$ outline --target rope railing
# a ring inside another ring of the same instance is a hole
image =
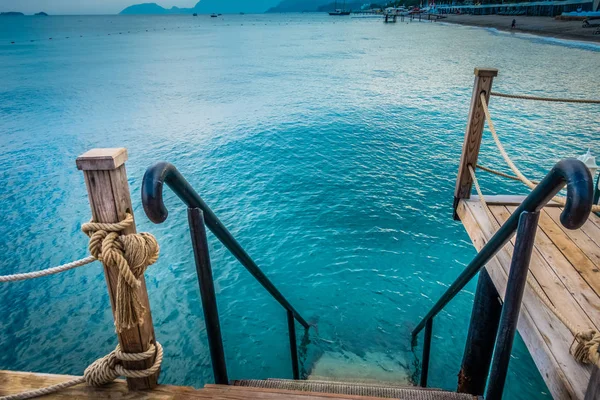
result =
[[[476,164],[476,168],[481,170],[487,172],[516,181],[520,181],[520,179],[516,176],[505,173],[501,171],[490,168],[491,167],[484,166],[480,164]],[[530,181],[536,184],[540,182],[532,180]]]
[[[91,256],[63,265],[34,272],[0,276],[0,282],[9,282],[36,278],[67,271],[74,268],[88,264],[96,260],[101,261],[106,268],[117,270],[119,275],[118,285],[115,297],[115,325],[117,332],[129,329],[142,323],[146,310],[138,299],[136,290],[141,284],[140,278],[148,266],[157,261],[159,253],[159,247],[155,238],[149,233],[130,234],[124,235],[119,233],[133,225],[133,215],[127,214],[125,219],[116,223],[102,223],[90,222],[82,225],[82,231],[90,237],[89,246]],[[124,352],[119,345],[109,354],[95,361],[85,369],[83,376],[51,386],[21,393],[0,397],[0,400],[25,400],[57,392],[63,389],[83,383],[98,387],[113,381],[120,376],[131,378],[145,378],[153,376],[160,370],[163,358],[163,347],[157,342],[148,344],[147,350],[139,353]],[[149,368],[138,370],[128,369],[123,366],[122,362],[143,361],[155,359]]]
[[[579,99],[559,98],[543,97],[527,95],[522,95],[510,94],[495,92],[491,92],[490,95],[498,97],[515,99],[532,100],[536,101],[553,102],[571,103],[590,104],[600,104],[600,100],[594,99]]]
[[[11,282],[32,279],[51,275],[63,272],[82,266],[89,264],[97,260],[94,256],[89,256],[84,258],[65,264],[58,266],[49,268],[42,270],[32,272],[7,275],[0,276],[0,282]]]
[[[546,306],[564,325],[573,334],[574,338],[571,348],[571,353],[578,362],[595,364],[600,367],[600,333],[593,329],[579,330],[566,316],[562,314],[539,287],[534,283],[530,271],[526,279],[529,286]],[[487,102],[483,92],[480,97],[487,124],[498,149],[503,158],[515,175],[514,176],[476,164],[476,168],[501,176],[522,182],[532,190],[537,186],[537,182],[534,182],[525,177],[510,158],[503,146],[496,131],[494,124],[489,111]],[[473,167],[469,165],[468,170],[483,207],[495,229],[499,228],[499,224],[487,203],[481,189]],[[565,205],[567,200],[564,197],[556,196],[552,200],[560,204]],[[600,205],[592,205],[592,212],[600,212]]]
[[[517,167],[512,160],[504,148],[496,131],[495,126],[491,117],[485,95],[483,92],[480,96],[481,101],[487,123],[495,143],[501,155],[507,164],[519,180],[524,184],[531,189],[534,189],[537,185],[526,177]],[[562,205],[566,205],[566,198],[559,196],[554,196],[552,200]],[[592,205],[592,212],[600,212],[600,205]]]

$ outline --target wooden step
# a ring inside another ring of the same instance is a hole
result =
[[[238,386],[208,384],[202,389],[196,389],[189,387],[161,385],[152,390],[132,392],[128,390],[125,381],[119,379],[98,389],[82,384],[61,390],[49,395],[37,397],[41,400],[64,400],[75,399],[79,400],[88,399],[100,400],[105,399],[165,400],[281,400],[285,399],[296,400],[328,400],[335,399],[358,400],[376,400],[382,397],[331,392],[323,393],[301,390],[292,390],[273,387],[255,387],[238,385],[253,383],[260,386],[262,382],[267,382],[271,386],[296,385],[304,389],[309,387],[303,384],[311,381],[292,381],[277,379],[266,381],[235,381]],[[16,394],[72,380],[73,376],[10,371],[0,371],[0,396]],[[475,400],[473,396],[428,389],[391,387],[395,389],[401,389],[394,398],[408,400]],[[330,382],[321,383],[331,390],[343,391],[333,386],[360,387],[360,384],[337,382],[333,385],[325,385]],[[319,388],[312,385],[313,390]],[[370,388],[379,386],[371,385]]]
[[[374,384],[369,384],[345,382],[334,382],[275,379],[268,379],[266,380],[242,380],[234,381],[232,387],[254,388],[262,390],[282,390],[308,394],[316,396],[332,395],[337,398],[391,398],[411,400],[473,400],[477,398],[471,395],[426,388],[389,386]]]

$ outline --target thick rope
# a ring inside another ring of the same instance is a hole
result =
[[[82,225],[82,231],[90,237],[89,250],[93,257],[102,262],[107,269],[117,270],[119,274],[115,303],[115,326],[118,333],[143,323],[144,317],[147,311],[140,301],[137,289],[141,286],[140,278],[148,266],[157,261],[159,253],[159,246],[155,238],[150,234],[146,233],[118,235],[133,224],[133,217],[128,213],[125,219],[117,223],[102,223],[90,222]]]
[[[490,131],[500,153],[510,168],[519,180],[531,189],[533,190],[537,185],[522,174],[513,162],[505,150],[498,136],[488,108],[487,102],[484,94],[482,93],[480,97],[487,122]],[[562,205],[566,205],[566,200],[564,197],[554,196],[552,200]],[[592,205],[592,212],[600,212],[600,205]]]
[[[500,97],[507,98],[520,99],[541,101],[550,102],[578,103],[591,104],[600,104],[600,100],[590,99],[577,99],[557,98],[541,97],[526,95],[518,95],[501,93],[495,92],[491,92],[490,95]]]
[[[86,383],[91,386],[98,387],[111,382],[120,376],[124,376],[130,378],[143,378],[152,376],[160,369],[163,359],[163,349],[159,342],[156,342],[156,346],[151,344],[146,352],[138,353],[125,353],[121,351],[119,345],[109,354],[95,361],[86,368],[84,372],[84,376],[54,385],[38,389],[17,394],[0,397],[0,400],[24,400],[50,394],[79,384]],[[156,357],[153,364],[150,368],[142,370],[131,370],[123,368],[121,364],[122,361],[141,361],[153,358],[156,354]]]
[[[489,167],[484,166],[480,164],[476,164],[476,168],[493,174],[513,180],[517,181],[521,180],[516,176],[508,174],[498,170],[493,169]],[[538,181],[534,181],[532,180],[532,182],[536,184],[540,183]]]
[[[91,222],[83,225],[82,230],[90,237],[89,250],[92,256],[70,263],[36,272],[3,276],[0,276],[0,282],[12,281],[35,278],[61,272],[99,260],[108,269],[117,269],[119,276],[115,304],[115,325],[118,332],[142,324],[146,310],[138,298],[137,290],[141,285],[140,278],[148,266],[157,261],[159,253],[159,247],[155,238],[147,233],[120,235],[118,233],[133,225],[133,215],[127,214],[125,220],[115,223],[99,223]],[[60,390],[86,382],[92,386],[100,386],[110,382],[120,376],[131,378],[145,378],[156,374],[160,369],[163,358],[163,348],[157,341],[155,345],[151,344],[146,351],[139,353],[124,353],[119,345],[110,353],[91,364],[84,372],[84,376],[48,387],[22,393],[0,397],[0,400],[23,400],[54,393]],[[121,361],[141,361],[155,358],[154,363],[150,368],[142,370],[125,369],[122,365]]]
[[[541,289],[535,283],[529,270],[527,277],[527,282],[529,286],[546,306],[569,330],[574,335],[574,339],[571,345],[571,353],[578,362],[589,364],[594,364],[600,367],[600,333],[594,330],[581,331],[565,316],[558,310]],[[498,229],[500,226],[488,205],[481,190],[480,186],[473,167],[469,164],[468,169],[481,203],[495,229]]]
[[[37,278],[59,273],[82,266],[90,263],[96,260],[94,256],[88,256],[88,257],[69,263],[55,267],[49,268],[43,270],[26,273],[15,274],[9,275],[0,276],[0,282],[8,282],[24,280]]]

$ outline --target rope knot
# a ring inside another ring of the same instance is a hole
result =
[[[600,333],[594,330],[587,330],[589,331],[580,332],[576,334],[571,348],[571,352],[575,359],[579,362],[587,364],[597,364],[600,368]]]
[[[159,246],[153,235],[147,233],[120,235],[122,231],[132,226],[134,222],[132,214],[127,214],[125,219],[117,223],[104,223],[90,222],[82,225],[82,230],[89,238],[89,250],[93,257],[102,262],[107,270],[117,270],[119,274],[115,303],[115,324],[117,332],[134,327],[143,323],[144,317],[147,310],[140,301],[137,291],[141,286],[141,277],[149,265],[157,261],[159,254]]]
[[[126,353],[122,351],[119,345],[109,354],[95,361],[84,370],[84,378],[87,384],[97,387],[111,382],[120,376],[132,378],[145,378],[153,375],[160,369],[163,358],[163,349],[158,341],[156,345],[150,344],[147,351],[139,353]],[[153,364],[150,368],[142,370],[135,370],[125,369],[122,365],[122,361],[143,361],[154,358]]]

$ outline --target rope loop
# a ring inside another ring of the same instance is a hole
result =
[[[163,358],[163,349],[158,341],[155,346],[151,343],[146,351],[139,353],[123,353],[119,345],[109,354],[93,362],[84,372],[85,381],[91,386],[98,387],[111,382],[120,376],[131,378],[145,378],[153,375],[160,369]],[[127,369],[122,366],[122,361],[142,361],[156,357],[153,364],[150,368],[142,370],[135,370]]]
[[[120,376],[131,378],[145,378],[154,375],[161,367],[163,359],[163,349],[160,343],[156,340],[156,344],[150,344],[145,352],[137,353],[123,353],[119,345],[112,352],[90,364],[84,371],[84,376],[54,385],[21,393],[10,395],[0,397],[0,400],[24,400],[54,393],[79,384],[86,383],[91,386],[98,387],[110,383]],[[155,357],[152,367],[142,370],[132,370],[126,369],[121,365],[123,361],[141,361],[151,359]]]
[[[600,333],[594,330],[588,330],[576,334],[571,348],[571,352],[575,359],[579,362],[587,364],[594,364],[600,367]]]
[[[125,219],[116,223],[104,223],[90,222],[82,225],[82,231],[90,237],[89,244],[89,251],[94,257],[102,262],[107,269],[117,270],[119,275],[116,294],[115,307],[115,325],[117,332],[132,328],[143,323],[144,317],[147,311],[139,299],[137,291],[141,286],[141,277],[149,265],[157,261],[159,254],[159,246],[153,235],[146,233],[120,235],[122,231],[132,226],[134,222],[132,214],[127,214]]]

